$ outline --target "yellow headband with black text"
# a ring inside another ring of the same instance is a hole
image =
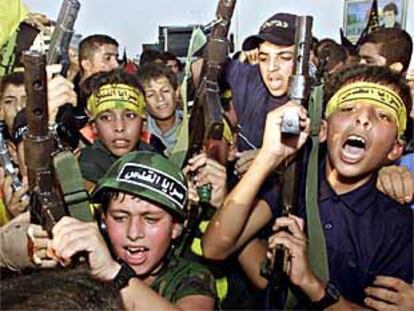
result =
[[[389,87],[375,83],[369,82],[360,81],[351,83],[339,89],[329,101],[325,111],[325,118],[328,119],[331,114],[335,112],[338,108],[344,104],[355,101],[364,101],[381,108],[392,116],[396,124],[398,132],[398,139],[401,141],[403,135],[406,128],[407,118],[407,112],[403,101],[397,93]]]
[[[92,119],[102,112],[111,109],[127,109],[132,111],[143,117],[145,113],[145,100],[143,94],[133,87],[125,84],[107,84],[100,87],[98,91],[90,96],[87,101],[87,109],[89,114]]]

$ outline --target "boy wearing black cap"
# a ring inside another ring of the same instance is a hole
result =
[[[283,13],[278,13],[267,20],[261,27],[258,35],[248,37],[243,44],[243,50],[247,50],[258,49],[259,61],[258,65],[253,66],[248,64],[244,64],[234,60],[230,60],[226,63],[225,72],[225,78],[232,91],[233,102],[237,115],[241,133],[257,148],[261,148],[265,119],[268,112],[275,108],[285,104],[288,100],[287,93],[289,77],[291,76],[294,64],[294,44],[296,16],[291,14]],[[247,144],[244,140],[239,139],[238,144],[239,151],[251,150],[252,147]]]
[[[235,165],[236,170],[239,175],[244,174],[252,162],[263,142],[264,127],[267,114],[276,108],[286,104],[289,100],[287,93],[289,78],[293,72],[294,60],[294,47],[296,15],[285,13],[278,13],[269,18],[260,28],[259,34],[247,38],[242,46],[244,50],[258,49],[259,61],[258,65],[252,65],[239,62],[235,60],[228,60],[224,69],[225,80],[231,88],[233,103],[237,116],[239,132],[237,142],[237,148],[239,152],[239,158]],[[273,176],[266,181],[258,195],[258,199],[254,203],[254,212],[256,216],[249,224],[250,228],[256,232],[263,228],[272,218],[277,216],[280,212],[278,208],[277,178]],[[222,252],[218,252],[211,248],[204,249],[204,256],[213,259],[225,259],[238,247],[236,238],[232,247]],[[230,226],[235,227],[239,225],[235,223]]]
[[[187,188],[185,179],[179,168],[163,157],[150,152],[132,152],[118,160],[98,183],[92,195],[95,201],[102,204],[103,214],[102,223],[110,244],[109,250],[96,224],[81,222],[73,218],[67,217],[62,218],[53,229],[53,238],[49,251],[59,261],[67,264],[73,255],[83,251],[87,252],[92,275],[119,290],[126,309],[143,310],[171,310],[177,308],[184,310],[194,309],[213,310],[215,301],[214,280],[210,273],[202,266],[171,255],[172,245],[180,234],[185,215],[185,208],[187,200]],[[111,251],[116,259],[110,256]]]

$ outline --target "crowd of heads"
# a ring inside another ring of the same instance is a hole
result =
[[[269,134],[270,123],[281,125],[279,112],[289,100],[288,92],[295,66],[295,48],[296,14],[277,13],[264,22],[257,33],[247,38],[237,55],[225,63],[223,71],[228,71],[217,84],[225,86],[220,95],[231,93],[226,100],[226,112],[223,118],[230,142],[235,150],[232,161],[235,173],[222,164],[197,154],[179,167],[173,161],[173,155],[186,119],[180,89],[183,82],[197,86],[197,60],[193,65],[193,76],[183,77],[183,63],[170,52],[143,50],[138,63],[127,69],[128,64],[120,62],[117,40],[105,34],[94,34],[81,40],[72,60],[73,80],[68,84],[71,92],[76,88],[77,106],[66,121],[71,123],[82,117],[87,120],[75,129],[81,139],[70,149],[77,154],[82,174],[93,202],[100,205],[96,212],[100,232],[105,238],[113,259],[129,264],[137,276],[145,282],[154,281],[170,261],[172,251],[188,222],[187,214],[188,202],[198,203],[201,186],[211,185],[212,197],[221,196],[217,207],[236,205],[233,197],[227,198],[227,171],[238,182],[243,193],[249,193],[243,178],[251,165],[259,165],[261,151],[290,157],[290,149],[273,151],[267,140],[278,138],[274,133]],[[324,84],[323,115],[320,138],[327,143],[327,151],[322,157],[327,164],[327,172],[335,172],[326,177],[354,190],[383,167],[393,164],[405,153],[410,154],[409,143],[413,140],[411,112],[413,103],[413,91],[406,78],[411,78],[409,69],[413,48],[412,37],[400,27],[384,27],[369,33],[352,49],[330,38],[311,38],[310,72],[316,82]],[[0,87],[1,116],[4,122],[13,160],[20,170],[20,178],[27,175],[28,152],[23,145],[27,126],[24,110],[27,99],[23,72],[15,72],[2,77]],[[110,309],[120,301],[111,298],[114,293],[101,290],[97,283],[71,272],[62,284],[62,291],[68,291],[68,299],[48,303],[49,308]],[[1,302],[5,308],[43,308],[44,299],[60,295],[52,285],[60,281],[57,271],[48,275],[40,293],[31,290],[15,296],[16,282],[12,281],[0,289],[7,299]],[[263,228],[251,228],[266,221],[255,220],[250,224],[248,218],[240,222],[253,227],[232,232],[233,244],[226,249],[229,253],[250,243]],[[270,210],[262,215],[273,221],[272,203],[267,202],[267,183],[252,203]],[[384,20],[388,26],[388,14],[398,15],[398,8],[392,3],[383,8]],[[219,209],[216,226],[207,230],[207,234],[220,232],[222,214]],[[55,88],[48,94],[50,103],[63,96]],[[228,236],[224,235],[213,242],[209,239],[204,246],[216,243],[221,248]],[[93,230],[85,224],[68,222],[69,227]],[[10,194],[4,196],[5,206],[18,202]],[[238,149],[242,140],[252,146],[253,150]],[[37,287],[29,275],[22,283]],[[4,193],[12,193],[10,186],[3,182]],[[188,94],[191,100],[198,101],[197,94]],[[61,122],[58,112],[55,120],[58,127]],[[214,251],[204,256],[215,259]],[[209,177],[206,168],[214,171]],[[278,144],[284,146],[282,139]]]

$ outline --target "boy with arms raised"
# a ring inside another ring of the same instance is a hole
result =
[[[303,229],[303,220],[294,216],[278,218],[274,226],[275,230],[286,226],[290,232],[279,231],[269,239],[269,248],[273,248],[278,244],[285,245],[291,256],[291,264],[288,272],[291,282],[302,290],[312,303],[311,308],[322,309],[332,306],[342,310],[364,304],[364,288],[372,285],[378,275],[389,275],[411,283],[413,277],[412,264],[413,243],[412,238],[413,223],[412,210],[407,206],[403,206],[387,197],[376,189],[375,184],[378,170],[383,166],[391,163],[401,156],[403,148],[401,138],[406,126],[407,112],[411,107],[412,103],[407,86],[387,68],[359,66],[339,73],[328,87],[328,103],[325,115],[327,121],[320,135],[327,143],[328,153],[320,169],[319,194],[319,213],[326,241],[330,276],[329,284],[324,284],[317,278],[309,265],[306,238]],[[248,238],[254,215],[251,207],[257,192],[266,177],[288,157],[296,152],[306,139],[307,129],[297,138],[281,137],[280,131],[284,107],[270,113],[267,120],[263,146],[248,172],[227,198],[223,206],[216,214],[203,240],[205,248],[215,248],[227,250],[226,240],[234,239],[229,234],[239,236],[238,245]],[[244,219],[242,214],[250,215],[241,232],[227,230],[236,222]],[[302,125],[306,125],[306,116],[302,110]]]
[[[96,224],[82,222],[66,216],[53,228],[53,240],[50,245],[52,252],[60,262],[67,263],[74,254],[83,251],[87,252],[92,275],[119,290],[126,310],[188,310],[192,309],[213,310],[215,301],[214,280],[208,270],[198,264],[176,257],[172,255],[172,244],[180,234],[185,216],[185,208],[187,201],[187,188],[185,179],[179,168],[162,156],[149,152],[133,152],[118,160],[98,183],[92,195],[95,201],[102,204],[103,213],[102,222],[110,246],[109,250]],[[111,257],[110,249],[115,256],[116,260]]]

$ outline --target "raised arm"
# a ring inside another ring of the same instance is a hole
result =
[[[267,117],[263,145],[259,153],[246,173],[237,185],[226,198],[223,205],[214,215],[203,238],[203,249],[205,257],[215,259],[221,259],[225,258],[250,239],[261,228],[271,219],[271,213],[269,207],[263,200],[256,202],[255,199],[258,192],[267,177],[277,166],[294,153],[303,145],[307,138],[309,130],[309,120],[307,117],[305,109],[292,103],[289,103],[269,113]],[[286,138],[281,136],[281,127],[283,114],[286,109],[291,109],[296,106],[301,118],[301,124],[303,131],[296,137],[292,137]]]

